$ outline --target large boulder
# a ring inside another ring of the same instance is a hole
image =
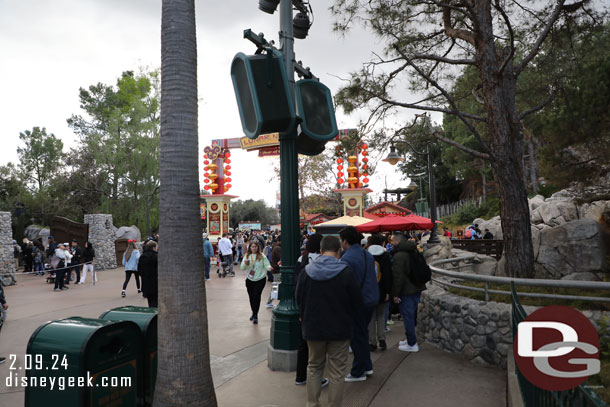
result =
[[[489,229],[489,231],[494,235],[494,239],[501,240],[503,239],[503,236],[500,216],[496,216],[488,220],[476,219],[480,221],[479,225],[479,229],[484,233],[485,229]]]
[[[141,241],[141,235],[140,231],[138,227],[134,225],[130,226],[124,226],[120,227],[116,230],[115,235],[116,239],[128,239],[132,240]]]
[[[543,223],[550,226],[557,226],[578,219],[578,210],[575,201],[572,199],[561,199],[548,199],[541,204],[532,211],[530,217],[531,222],[535,224]]]
[[[578,207],[578,214],[580,219],[584,218],[598,220],[601,218],[602,214],[606,212],[610,212],[610,201],[604,201],[600,200],[589,203],[584,203]]]
[[[540,247],[536,261],[538,265],[536,274],[547,274],[546,278],[563,278],[574,273],[592,273],[596,275],[604,272],[605,254],[604,240],[600,224],[592,219],[581,219],[551,228],[544,229],[540,233]]]
[[[475,274],[482,275],[492,276],[496,275],[498,261],[493,257],[480,254],[477,254],[472,261],[472,269]]]
[[[440,244],[424,244],[424,251],[423,253],[428,263],[436,260],[447,259],[452,257],[452,246],[451,242],[449,238],[444,236],[439,236]]]
[[[545,198],[541,195],[537,195],[527,200],[529,201],[528,202],[529,208],[530,209],[530,213],[540,206],[545,202]]]

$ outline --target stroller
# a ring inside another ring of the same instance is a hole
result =
[[[229,265],[230,260],[226,257],[222,255],[219,254],[219,255],[221,262],[220,261],[221,269],[216,270],[219,277],[223,278],[227,277],[225,276],[230,273],[230,263]]]

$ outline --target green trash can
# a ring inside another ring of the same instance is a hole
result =
[[[142,338],[144,342],[141,347],[143,353],[142,357],[143,361],[143,384],[142,388],[143,392],[143,406],[151,406],[153,398],[156,379],[157,367],[157,308],[130,306],[124,306],[109,310],[100,315],[100,319],[116,321],[131,321],[137,324],[140,328],[143,334]]]
[[[142,335],[138,325],[129,321],[114,321],[76,317],[47,322],[38,328],[31,336],[27,348],[26,362],[28,385],[25,390],[25,407],[56,406],[119,406],[126,407],[137,406],[137,395],[142,381],[139,374],[141,367],[141,348]],[[32,364],[28,367],[28,357]]]

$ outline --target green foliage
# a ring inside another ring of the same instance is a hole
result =
[[[488,200],[486,204],[484,204],[479,207],[475,205],[465,205],[459,208],[454,214],[450,216],[448,220],[450,224],[455,225],[471,224],[474,219],[478,218],[489,219],[498,215],[499,215],[499,199],[494,197]]]
[[[30,185],[34,187],[35,192],[40,193],[47,187],[51,179],[62,164],[63,152],[62,154],[63,144],[54,134],[47,134],[46,128],[35,127],[31,130],[20,133],[19,138],[26,145],[23,147],[18,147],[17,150],[19,157],[19,167],[22,173],[23,179]]]
[[[264,226],[266,226],[279,223],[279,219],[276,210],[267,206],[264,200],[255,200],[250,199],[246,200],[239,200],[231,202],[230,217],[230,225],[234,228],[238,227],[238,223],[241,221],[259,221]]]

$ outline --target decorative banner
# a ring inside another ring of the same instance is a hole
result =
[[[220,213],[210,213],[209,230],[209,234],[213,235],[220,234]]]
[[[279,146],[279,133],[271,133],[267,134],[263,134],[259,136],[255,139],[249,139],[248,137],[244,137],[240,139],[242,149],[249,151],[259,149],[263,147]]]
[[[261,223],[256,223],[250,222],[252,223],[244,222],[239,222],[239,229],[244,230],[261,230]]]
[[[208,159],[212,160],[212,161],[217,159],[219,154],[222,150],[220,146],[216,145],[214,146],[206,146],[204,149],[205,154],[207,155]]]
[[[278,146],[264,147],[258,150],[258,156],[261,157],[279,156],[280,154],[280,149],[279,144]]]
[[[202,220],[205,220],[206,218],[206,210],[205,205],[206,204],[202,203],[200,205],[200,216]]]

